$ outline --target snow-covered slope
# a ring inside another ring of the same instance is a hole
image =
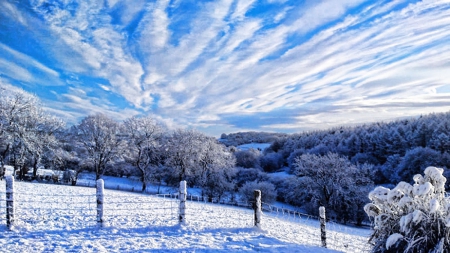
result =
[[[253,149],[258,150],[258,149],[262,151],[267,148],[270,147],[271,143],[246,143],[248,144],[243,144],[236,147],[240,150],[246,150]]]
[[[105,190],[105,223],[103,227],[97,227],[95,189],[93,188],[31,183],[15,182],[16,225],[12,231],[7,231],[5,217],[5,181],[0,181],[0,243],[2,252],[243,252],[334,252],[334,250],[346,252],[359,252],[366,248],[368,230],[351,228],[330,224],[328,228],[328,249],[320,248],[320,236],[319,225],[316,219],[282,218],[276,217],[272,214],[263,214],[262,229],[253,228],[253,214],[251,210],[196,202],[187,202],[187,225],[179,225],[177,219],[177,200],[134,193]]]

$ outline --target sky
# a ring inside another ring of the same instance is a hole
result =
[[[397,0],[216,0],[212,1],[194,0],[1,0],[0,5],[0,84],[8,89],[20,88],[39,97],[47,110],[74,125],[89,114],[103,113],[117,120],[122,120],[134,116],[151,115],[171,127],[189,127],[213,135],[242,131],[298,132],[379,121],[387,121],[434,112],[446,112],[450,110],[450,0],[409,1]]]

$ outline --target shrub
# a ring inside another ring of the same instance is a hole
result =
[[[443,175],[444,169],[433,167],[429,167],[425,169],[424,176],[418,174],[413,177],[415,184],[411,185],[405,182],[400,182],[396,187],[391,190],[380,186],[374,189],[369,195],[371,202],[365,205],[364,209],[368,216],[373,218],[373,233],[370,240],[373,245],[372,252],[450,252],[450,204],[449,199],[445,197],[445,185],[446,179]]]
[[[261,192],[261,198],[262,202],[270,204],[274,202],[275,202],[277,196],[277,192],[274,185],[272,183],[268,182],[260,182],[254,181],[252,182],[248,182],[243,185],[239,190],[239,192],[243,201],[245,201],[249,202],[254,201],[254,190],[260,190]]]
[[[238,167],[251,168],[260,168],[260,152],[261,151],[250,148],[252,149],[246,150],[242,150],[235,153],[236,160],[236,164]]]

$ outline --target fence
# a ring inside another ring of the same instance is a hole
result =
[[[181,191],[185,197],[175,194],[150,195],[112,191],[105,193],[100,179],[96,189],[62,186],[58,186],[64,194],[52,194],[31,192],[26,190],[14,190],[13,186],[0,193],[4,198],[0,196],[0,221],[9,227],[10,225],[31,226],[35,229],[41,228],[46,230],[67,229],[83,229],[87,227],[106,226],[113,226],[119,228],[124,228],[158,226],[170,226],[180,223],[187,223],[192,226],[200,228],[206,224],[213,226],[215,222],[220,223],[223,217],[234,217],[227,221],[226,228],[245,228],[257,226],[265,230],[276,230],[287,239],[296,235],[287,233],[283,235],[284,226],[291,226],[308,234],[309,238],[291,238],[297,242],[307,244],[315,240],[321,245],[334,249],[347,249],[352,252],[364,252],[368,247],[365,236],[361,236],[361,243],[355,245],[355,234],[361,234],[356,228],[351,228],[331,222],[326,223],[326,229],[327,241],[321,241],[320,224],[318,218],[260,202],[260,191],[255,192],[256,201],[251,206],[247,203],[235,203],[233,205],[247,207],[218,207],[218,203],[209,203],[204,198],[185,194],[185,187],[181,187]],[[12,219],[7,205],[8,201],[13,203]],[[72,194],[67,190],[78,188],[77,194]],[[189,202],[181,205],[183,199]],[[183,210],[185,216],[181,217]],[[78,194],[81,189],[82,194]],[[282,226],[280,221],[284,221]]]

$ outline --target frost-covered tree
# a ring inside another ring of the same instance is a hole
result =
[[[147,182],[150,178],[151,166],[159,166],[158,151],[160,145],[159,141],[163,132],[163,128],[156,120],[149,116],[140,118],[134,117],[124,120],[125,133],[127,136],[127,146],[129,155],[126,160],[127,160],[141,172],[142,191],[146,191]]]
[[[256,181],[260,182],[269,180],[269,178],[268,174],[264,172],[259,169],[253,168],[249,168],[237,167],[236,169],[237,171],[235,177],[236,187],[239,188],[247,182],[252,181]]]
[[[169,183],[176,185],[183,180],[188,180],[192,185],[192,181],[195,176],[195,172],[198,168],[198,162],[201,158],[202,150],[202,140],[204,135],[194,130],[189,130],[177,129],[163,141],[164,145],[162,147],[165,159],[164,164],[167,169],[172,171],[170,172],[171,178]]]
[[[437,151],[427,147],[417,147],[408,151],[402,159],[398,166],[395,169],[393,175],[397,181],[411,181],[410,176],[414,175],[419,173],[429,166],[433,165],[438,166],[445,166],[450,159],[449,155],[446,153],[441,153]]]
[[[260,162],[261,152],[258,150],[251,148],[247,150],[242,150],[235,152],[236,161],[238,166],[246,168],[260,168]]]
[[[446,179],[443,175],[444,169],[433,167],[427,167],[424,172],[424,176],[418,174],[413,177],[415,183],[412,185],[405,182],[400,182],[395,188],[391,189],[380,186],[374,189],[369,195],[371,202],[365,205],[364,209],[368,216],[373,219],[373,233],[370,239],[373,245],[372,252],[440,252],[445,253],[450,252],[450,201],[445,195],[445,186]]]
[[[102,114],[95,114],[84,118],[80,123],[72,128],[72,133],[77,143],[86,150],[86,162],[90,162],[96,174],[96,179],[100,179],[103,174],[104,174],[108,164],[114,159],[119,157],[124,143],[120,124],[107,116]]]
[[[27,149],[29,153],[31,158],[30,160],[33,171],[32,176],[34,180],[37,176],[38,166],[44,156],[52,156],[59,148],[60,141],[57,137],[63,130],[64,125],[63,121],[55,117],[53,117],[41,111],[39,111],[34,119],[29,120],[28,124],[32,130],[28,132],[29,136],[29,143]]]
[[[320,206],[325,206],[330,213],[334,214],[345,222],[351,220],[361,222],[361,209],[364,205],[366,196],[373,184],[370,178],[370,166],[365,166],[358,167],[351,163],[347,158],[334,153],[329,153],[324,156],[305,154],[295,159],[295,167],[294,174],[302,179],[308,193],[312,198],[312,202],[316,210]]]
[[[234,167],[236,163],[235,157],[233,155],[223,144],[219,144],[215,138],[204,136],[202,138],[202,147],[198,163],[200,169],[195,171],[196,177],[196,182],[202,189],[204,194],[208,197],[210,201],[214,198],[220,199],[226,192],[231,192],[234,188],[233,178],[236,173]]]
[[[33,168],[33,176],[36,177],[37,169],[43,155],[47,153],[51,153],[57,145],[58,142],[55,136],[56,133],[62,130],[63,122],[59,119],[50,115],[43,110],[37,97],[20,90],[12,91],[1,90],[0,111],[0,156],[1,168],[7,162],[15,167],[15,171],[19,171],[19,176],[23,177],[28,171],[29,166]]]
[[[278,170],[282,167],[283,164],[282,155],[278,153],[272,152],[262,155],[260,159],[260,165],[263,170],[267,172],[274,172]]]
[[[239,193],[243,201],[250,202],[254,201],[254,190],[260,190],[261,192],[261,198],[262,202],[269,204],[275,202],[277,196],[277,192],[274,185],[272,183],[263,181],[264,182],[252,181],[251,182],[247,182],[239,189]]]

